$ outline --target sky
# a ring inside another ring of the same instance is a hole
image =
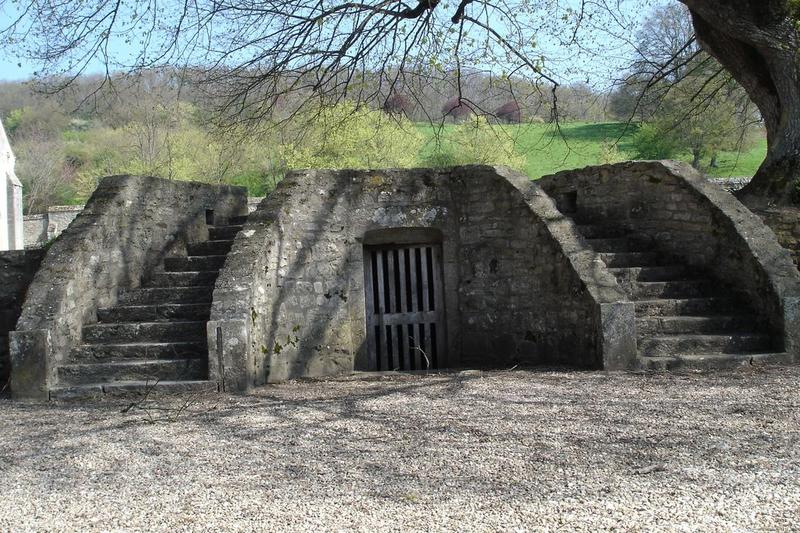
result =
[[[601,86],[610,82],[630,59],[626,54],[631,53],[618,38],[620,34],[630,36],[635,33],[635,27],[652,8],[669,0],[621,0],[631,5],[627,10],[623,7],[623,14],[626,18],[622,25],[612,30],[607,34],[602,31],[593,31],[591,40],[587,39],[588,46],[594,53],[578,47],[566,47],[558,42],[559,38],[549,35],[544,30],[538,37],[538,48],[535,52],[547,56],[547,65],[551,67],[561,82],[571,83],[585,81],[594,86]],[[29,80],[40,66],[8,48],[0,48],[0,80]],[[18,7],[7,0],[0,0],[0,28],[4,28],[13,20],[18,12]],[[112,57],[130,58],[133,52],[121,39],[111,39],[109,52]],[[546,3],[558,4],[559,9],[566,7],[578,8],[580,0],[542,0]],[[87,75],[103,72],[104,67],[100,61],[96,61],[86,70]],[[598,27],[608,23],[596,19],[593,23]],[[557,19],[550,27],[555,27],[558,23]],[[626,28],[624,22],[628,22],[631,28]],[[596,50],[604,50],[599,55]]]

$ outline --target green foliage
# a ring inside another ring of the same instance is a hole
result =
[[[612,142],[609,140],[603,140],[600,145],[600,150],[598,158],[598,164],[611,164],[623,161],[625,158],[620,151],[616,143]]]
[[[299,115],[290,128],[298,140],[281,144],[280,156],[287,169],[318,168],[383,168],[416,166],[423,141],[421,133],[406,118],[392,117],[382,112],[358,107],[347,101],[334,106],[311,110]]]
[[[664,131],[667,127],[663,124],[648,123],[641,126],[633,138],[633,146],[635,150],[636,157],[642,159],[669,159],[674,157],[680,150],[679,140],[674,135],[670,135]]]
[[[69,119],[63,110],[54,102],[48,102],[33,106],[27,106],[11,110],[3,122],[8,134],[13,139],[18,139],[30,136],[49,137],[60,135],[69,125]]]
[[[10,111],[4,120],[4,126],[9,136],[13,136],[15,132],[19,127],[23,120],[24,108],[18,108]]]
[[[662,104],[659,114],[640,128],[634,139],[637,157],[648,159],[659,158],[672,158],[676,153],[689,152],[692,156],[692,164],[699,169],[701,158],[712,157],[723,150],[733,150],[750,141],[750,132],[737,121],[735,105],[728,100],[711,95],[704,95],[702,88],[695,88],[703,80],[691,80],[673,89]]]
[[[525,167],[525,157],[517,151],[515,139],[509,135],[509,130],[505,127],[490,124],[484,116],[476,116],[445,132],[434,149],[424,160],[427,165],[435,167],[472,164],[499,165],[505,165],[522,171]]]
[[[192,110],[185,105],[169,109],[159,105],[136,115],[120,127],[99,126],[83,131],[68,131],[63,134],[66,160],[77,170],[75,185],[80,198],[87,199],[102,177],[117,174],[136,174],[153,175],[170,179],[247,185],[252,194],[263,194],[274,187],[276,182],[274,163],[278,156],[273,142],[247,135],[244,131],[219,131],[203,128],[191,122]]]

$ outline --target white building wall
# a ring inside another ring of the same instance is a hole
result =
[[[15,174],[15,159],[3,126],[0,122],[0,250],[20,250],[24,248],[24,234],[22,200],[22,186]]]

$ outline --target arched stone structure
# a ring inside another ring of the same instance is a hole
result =
[[[210,374],[228,390],[244,390],[252,386],[295,377],[326,375],[370,368],[365,288],[365,247],[382,234],[383,242],[411,244],[425,240],[419,232],[435,232],[441,236],[441,259],[446,331],[446,366],[497,367],[519,364],[560,363],[592,368],[627,368],[634,364],[633,307],[610,274],[547,195],[525,176],[493,167],[473,166],[443,170],[371,171],[308,171],[292,173],[264,200],[238,236],[217,283],[209,326]]]

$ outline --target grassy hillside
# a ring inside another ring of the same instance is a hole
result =
[[[620,160],[635,158],[631,142],[636,127],[620,123],[570,123],[561,125],[560,131],[550,124],[504,125],[500,134],[510,136],[514,141],[518,151],[526,157],[527,161],[524,171],[534,179],[560,170],[576,168],[608,162],[611,157]],[[766,154],[766,138],[760,137],[754,145],[742,153],[724,152],[718,155],[718,168],[704,168],[704,172],[718,177],[749,176],[755,172]],[[437,134],[442,131],[427,124],[418,124],[419,129],[425,134],[427,141],[422,153],[423,157],[434,150]],[[692,161],[689,153],[680,156],[683,161]],[[444,127],[445,132],[455,126],[449,125]],[[702,161],[706,166],[709,161]]]

